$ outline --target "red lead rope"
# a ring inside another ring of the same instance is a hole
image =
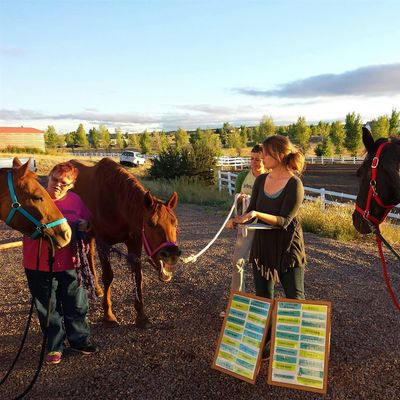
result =
[[[383,273],[388,292],[396,308],[400,311],[400,305],[395,295],[391,286],[389,277],[388,277],[386,260],[385,259],[382,248],[382,242],[381,238],[377,235],[376,236],[376,240],[378,247],[379,254],[381,258],[382,268]]]

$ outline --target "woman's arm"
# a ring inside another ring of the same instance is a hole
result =
[[[249,207],[246,214],[234,220],[237,223],[244,223],[252,219],[256,218],[270,225],[278,226],[284,228],[288,226],[296,215],[302,203],[304,196],[304,189],[300,179],[294,179],[291,183],[288,192],[284,198],[281,209],[281,216],[274,215],[257,211]]]

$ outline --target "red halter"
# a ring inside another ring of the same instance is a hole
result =
[[[385,205],[380,198],[376,190],[377,167],[378,167],[380,159],[379,158],[383,148],[391,142],[384,142],[379,146],[373,159],[371,165],[371,177],[369,189],[365,209],[362,209],[356,202],[355,208],[367,221],[371,221],[373,224],[377,226],[383,222],[387,215],[390,211],[395,205]],[[372,197],[381,208],[386,209],[383,217],[379,220],[370,214],[370,209]]]

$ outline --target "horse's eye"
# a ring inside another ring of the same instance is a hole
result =
[[[36,202],[41,201],[41,202],[43,201],[43,197],[37,195],[33,195],[32,198],[32,200]]]

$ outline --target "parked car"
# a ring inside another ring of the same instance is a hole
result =
[[[35,158],[33,156],[29,158],[23,157],[19,158],[17,154],[17,156],[23,165],[24,164],[30,159],[29,169],[30,168],[33,172],[36,172],[37,171],[36,162]],[[0,168],[11,168],[13,164],[13,157],[9,158],[0,158]]]
[[[125,165],[137,166],[142,165],[145,163],[145,159],[143,155],[137,152],[131,151],[125,151],[120,154],[120,164]]]

